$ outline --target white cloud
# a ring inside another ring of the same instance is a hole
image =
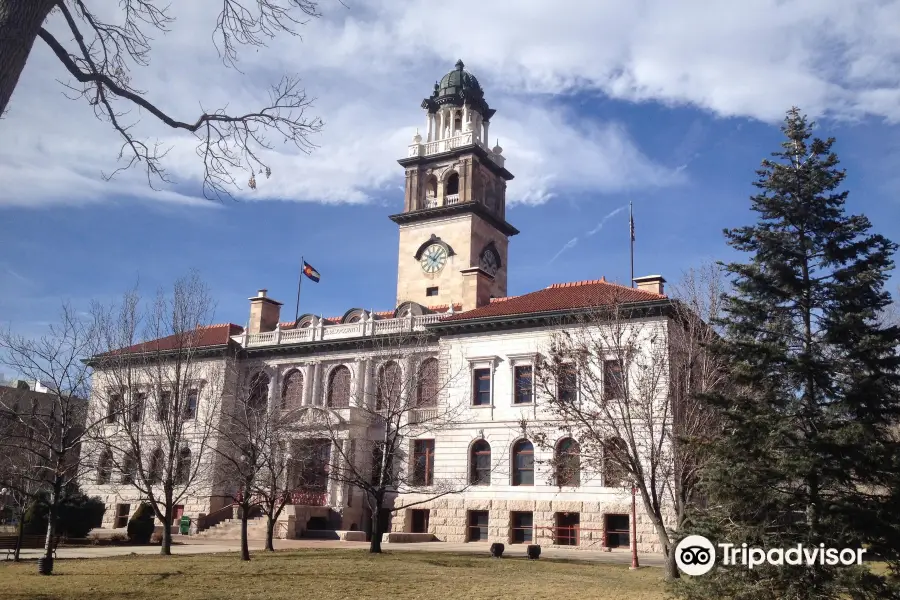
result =
[[[172,33],[155,36],[151,67],[134,70],[134,84],[165,110],[187,120],[201,111],[226,104],[232,112],[256,106],[265,98],[266,86],[285,72],[299,72],[326,126],[311,157],[277,145],[269,156],[274,176],[236,194],[241,200],[268,199],[327,202],[365,202],[387,191],[400,202],[395,186],[403,174],[395,159],[402,157],[416,126],[425,125],[419,101],[460,56],[480,79],[497,114],[491,128],[492,138],[499,137],[515,179],[509,186],[510,203],[538,204],[573,191],[611,192],[676,184],[686,175],[682,169],[657,165],[636,146],[623,123],[578,118],[553,95],[586,89],[629,101],[692,105],[719,115],[777,121],[795,103],[813,116],[826,114],[849,119],[871,116],[900,121],[900,3],[863,0],[849,4],[835,0],[683,1],[653,0],[639,3],[560,1],[519,0],[511,11],[507,2],[476,0],[437,3],[432,0],[386,1],[322,0],[325,18],[308,22],[299,37],[281,35],[267,48],[242,52],[241,73],[223,67],[210,40],[217,4],[209,0],[177,4]],[[136,110],[130,116],[141,136],[173,145],[165,166],[181,185],[158,194],[150,191],[140,171],[125,173],[109,184],[98,175],[113,170],[119,143],[107,125],[95,120],[88,105],[63,98],[56,78],[65,79],[65,72],[39,39],[1,126],[0,173],[6,182],[0,193],[0,205],[96,202],[112,196],[143,196],[173,202],[193,202],[200,170],[191,135],[177,135]],[[61,33],[59,21],[50,26]]]

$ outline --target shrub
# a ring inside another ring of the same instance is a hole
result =
[[[48,501],[48,496],[45,492],[41,492],[28,506],[23,517],[23,530],[25,535],[42,535],[46,534],[49,508]]]
[[[76,489],[72,489],[66,493],[59,507],[56,523],[56,535],[72,538],[84,538],[102,519],[105,508],[104,503],[97,497],[88,497]],[[27,508],[23,520],[24,534],[29,535],[46,535],[49,509],[49,494],[41,491]]]
[[[105,509],[105,504],[97,497],[89,497],[81,493],[77,493],[68,497],[60,507],[59,530],[60,534],[70,538],[85,538],[97,523],[101,522]]]
[[[152,507],[147,503],[141,503],[136,510],[129,521],[127,527],[127,532],[128,538],[132,543],[141,544],[148,544],[154,531],[154,515]]]

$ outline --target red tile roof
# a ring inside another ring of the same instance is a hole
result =
[[[198,335],[191,346],[197,348],[218,346],[227,344],[231,336],[243,333],[243,327],[230,323],[226,323],[199,327]],[[169,336],[134,345],[115,352],[126,353],[158,352],[176,349],[185,346],[185,340],[179,340],[178,334]]]
[[[490,303],[479,308],[445,317],[442,322],[561,311],[600,306],[607,306],[615,303],[636,302],[665,299],[666,296],[609,282],[604,279],[554,284],[544,289],[523,295],[492,299]]]

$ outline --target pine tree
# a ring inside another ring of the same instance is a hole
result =
[[[831,149],[835,139],[811,139],[813,126],[795,107],[787,113],[782,130],[787,138],[757,172],[756,193],[750,200],[759,220],[753,225],[724,231],[730,247],[750,255],[749,262],[726,264],[734,289],[726,298],[723,322],[726,334],[714,350],[726,357],[734,385],[727,394],[707,398],[722,415],[722,436],[712,445],[713,465],[705,475],[708,508],[697,515],[691,533],[705,535],[715,543],[747,544],[768,549],[797,547],[867,548],[868,554],[882,557],[896,576],[900,551],[900,453],[895,426],[900,416],[900,330],[878,319],[891,298],[885,287],[897,245],[873,232],[866,216],[845,214],[848,192],[840,190],[845,174]],[[887,598],[900,597],[887,578],[873,575],[867,567],[830,566],[724,567],[720,551],[714,571],[675,586],[678,597],[694,599],[788,599]]]

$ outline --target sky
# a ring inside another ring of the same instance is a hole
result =
[[[403,210],[403,168],[396,163],[426,119],[419,103],[459,58],[480,81],[492,108],[491,142],[499,141],[515,179],[509,183],[507,220],[522,232],[509,243],[509,295],[523,294],[559,282],[601,278],[627,283],[629,278],[628,203],[633,203],[636,234],[635,275],[659,274],[676,282],[684,271],[710,261],[742,258],[727,247],[721,230],[753,222],[749,208],[756,168],[781,142],[779,124],[794,104],[817,122],[817,135],[837,138],[834,148],[847,172],[848,212],[866,214],[880,233],[900,242],[900,2],[876,0],[618,1],[517,0],[515,10],[500,0],[404,0],[320,0],[321,16],[267,42],[267,47],[243,49],[235,69],[222,64],[214,42],[217,1],[173,2],[169,31],[154,33],[149,65],[131,69],[132,84],[162,109],[183,120],[195,120],[201,110],[227,106],[233,113],[265,105],[268,87],[286,74],[297,75],[324,125],[309,156],[276,142],[264,155],[273,172],[250,190],[243,174],[233,199],[204,200],[195,138],[169,129],[138,109],[125,116],[138,136],[170,148],[164,164],[172,181],[151,186],[138,168],[103,179],[118,166],[120,143],[107,123],[95,119],[91,105],[66,97],[67,72],[40,39],[36,42],[0,130],[0,322],[26,335],[41,335],[56,318],[62,301],[86,310],[91,301],[111,302],[136,285],[146,297],[196,268],[216,298],[215,322],[246,323],[250,298],[260,287],[285,304],[282,315],[293,319],[301,255],[322,274],[321,282],[303,284],[299,311],[339,316],[352,307],[389,311],[395,305],[398,231],[388,217]],[[65,44],[73,44],[57,15],[45,25]],[[89,0],[107,19],[120,19],[115,4]]]

